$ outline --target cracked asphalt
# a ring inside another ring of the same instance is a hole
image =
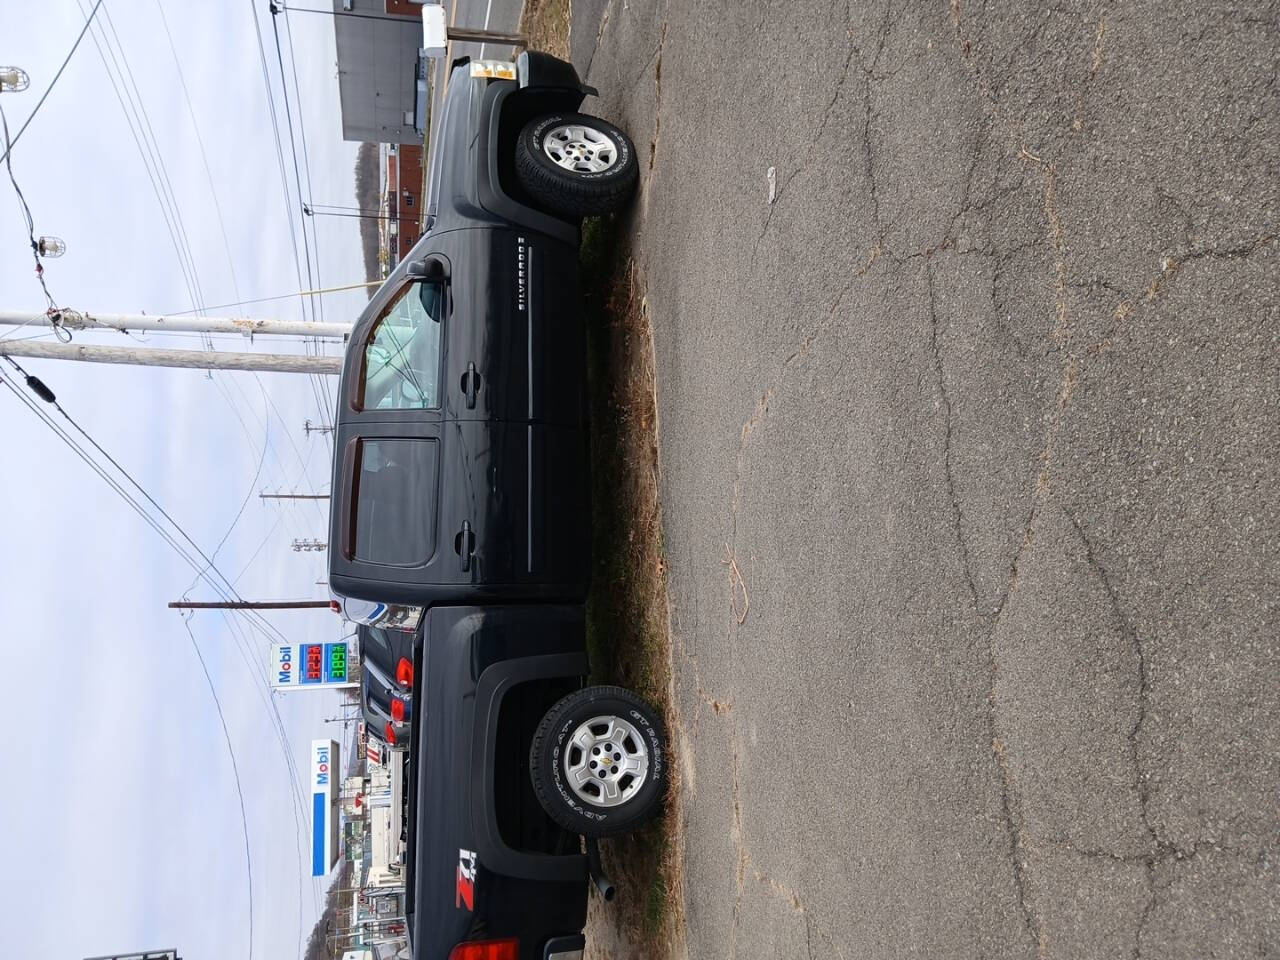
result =
[[[586,105],[629,130],[642,158],[641,190],[627,229],[653,328],[680,762],[687,955],[698,957],[1280,957],[1278,580],[1280,428],[1280,5],[1273,3],[903,3],[800,0],[784,6],[656,0],[574,0],[572,58],[604,99]]]

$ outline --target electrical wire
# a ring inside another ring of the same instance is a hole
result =
[[[35,273],[44,294],[47,305],[47,313],[53,324],[53,329],[60,339],[70,340],[71,336],[61,326],[58,319],[58,307],[45,281],[41,246],[35,237],[34,219],[26,200],[13,171],[10,149],[11,144],[6,115],[0,105],[0,129],[2,129],[6,148],[4,160],[7,173],[18,199],[35,263]]]
[[[296,276],[299,287],[303,288],[302,271],[292,203],[290,196],[278,115],[268,66],[265,46],[254,0],[249,0],[260,57],[260,64],[277,153],[277,164],[285,207],[286,219],[290,232]],[[310,381],[320,420],[325,426],[330,424],[330,406],[323,397],[316,378],[311,376]],[[305,319],[307,315],[308,300],[300,293],[299,298]],[[310,256],[308,251],[307,262],[307,273],[311,275]],[[304,224],[303,237],[305,247],[307,243]],[[289,132],[292,140],[292,126],[290,122]],[[309,319],[315,320],[314,310]],[[282,83],[283,79],[283,67],[281,67]],[[286,90],[286,108],[288,103]],[[299,185],[299,203],[301,198]],[[332,441],[328,440],[331,449]]]
[[[103,1],[97,0],[87,18],[70,50],[37,103],[14,137],[11,142],[7,140],[4,154],[0,160],[7,160],[10,152],[17,143],[31,122],[39,111],[76,51]]]
[[[0,375],[0,383],[48,427],[92,470],[195,571],[202,571],[198,561],[150,512],[80,446],[73,436],[5,376]],[[301,811],[303,806],[299,785],[301,780],[283,722],[275,703],[258,691],[272,721],[285,758],[291,788],[290,792],[297,836],[304,834]],[[49,402],[123,475],[129,480],[192,545],[211,571],[225,581],[225,577],[184,531],[129,474],[78,425],[54,399]],[[268,687],[265,670],[259,661],[260,673],[254,673],[246,645],[248,640],[239,629],[239,624],[224,613],[224,618],[250,673],[264,687]],[[256,611],[245,611],[251,614],[250,624],[260,631],[262,627],[253,620],[261,621],[283,640],[283,636]],[[229,598],[220,585],[205,572],[202,577],[224,600]],[[11,357],[4,357],[25,378],[27,373]],[[45,385],[39,384],[49,396],[53,396]],[[239,598],[233,587],[231,595]]]
[[[188,617],[182,616],[181,620],[190,640],[193,651],[199,663],[217,712],[232,767],[235,788],[238,796],[243,833],[248,891],[248,960],[252,960],[254,937],[253,882],[252,859],[244,795],[235,751],[221,702],[207,664],[194,635]]]

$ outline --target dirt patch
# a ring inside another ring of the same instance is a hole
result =
[[[658,479],[658,433],[651,329],[641,281],[612,221],[593,220],[584,225],[583,260],[588,329],[588,367],[593,473],[593,586],[588,602],[588,639],[594,682],[616,683],[633,689],[663,709],[669,734],[679,729],[673,709],[666,570]],[[593,904],[588,954],[594,957],[663,957],[678,952],[683,939],[683,894],[681,889],[678,763],[672,755],[670,790],[665,814],[632,835],[602,843],[603,863],[620,892],[613,905]]]
[[[529,38],[528,49],[549,53],[567,61],[570,55],[570,27],[572,0],[526,0],[521,17],[519,31]]]

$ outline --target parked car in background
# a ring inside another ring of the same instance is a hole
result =
[[[388,677],[369,661],[362,663],[362,673],[360,691],[362,708],[368,730],[377,734],[378,738],[394,749],[404,749],[409,743],[409,725],[412,714],[411,700],[406,692],[402,690]]]
[[[413,683],[413,663],[415,643],[420,642],[421,632],[412,632],[399,629],[360,625],[356,631],[361,662],[371,663],[380,673],[394,681],[395,686],[407,696],[411,694]]]

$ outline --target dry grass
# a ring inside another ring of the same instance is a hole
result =
[[[572,0],[526,0],[520,23],[520,31],[529,37],[528,49],[546,52],[567,60],[570,52],[570,27]]]
[[[593,584],[588,601],[588,642],[594,682],[624,685],[662,708],[670,734],[677,729],[672,709],[670,632],[668,618],[666,568],[658,477],[658,434],[651,330],[640,283],[613,221],[591,220],[584,224],[582,253],[588,326],[588,368],[592,458]],[[678,763],[669,757],[671,778],[665,814],[633,834],[601,843],[604,865],[619,891],[617,900],[603,909],[592,908],[592,949],[614,955],[660,959],[678,952],[683,939],[683,912]],[[529,37],[529,47],[568,59],[572,0],[527,0],[519,29]]]
[[[594,682],[616,683],[633,689],[663,709],[669,733],[677,728],[672,714],[670,633],[668,619],[666,571],[658,481],[658,448],[651,327],[633,265],[614,237],[612,224],[590,220],[584,228],[583,255],[586,289],[592,458],[594,584],[588,602],[588,635]],[[616,904],[596,916],[615,927],[630,956],[665,957],[683,934],[677,763],[669,757],[672,778],[666,814],[632,835],[602,844],[606,867],[620,891]]]

